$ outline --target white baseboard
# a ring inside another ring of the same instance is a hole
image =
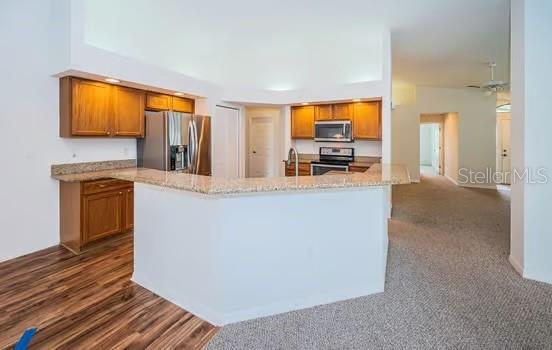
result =
[[[458,184],[456,180],[455,180],[451,177],[445,174],[444,176],[450,181],[457,186],[458,186]]]
[[[510,254],[508,259],[510,263],[519,274],[523,277],[523,268],[519,262],[511,255]]]
[[[469,188],[489,189],[496,190],[496,185],[494,184],[481,184],[463,183],[459,183],[458,186]]]

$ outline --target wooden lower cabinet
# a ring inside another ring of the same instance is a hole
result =
[[[364,172],[370,168],[367,165],[366,167],[362,166],[349,166],[349,172]]]
[[[125,215],[124,217],[125,221],[123,229],[124,231],[128,231],[133,230],[134,226],[134,188],[130,188],[126,190],[125,195],[124,201],[125,205]]]
[[[77,254],[84,250],[89,244],[108,237],[133,230],[133,216],[134,200],[133,183],[121,180],[103,179],[78,183],[60,182],[60,243],[70,250]]]
[[[299,176],[310,176],[311,174],[310,163],[299,163]],[[292,161],[291,165],[288,166],[287,163],[283,163],[285,164],[285,176],[295,176],[295,165]]]
[[[83,222],[82,237],[83,245],[105,237],[111,235],[123,232],[123,214],[124,195],[122,191],[108,191],[95,194],[83,196],[82,218]]]

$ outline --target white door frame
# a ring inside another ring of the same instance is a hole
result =
[[[437,124],[439,129],[439,165],[438,174],[444,177],[445,164],[445,160],[444,153],[445,149],[444,126],[444,114],[420,114],[420,126],[423,124]],[[418,156],[418,163],[420,163],[420,160]]]

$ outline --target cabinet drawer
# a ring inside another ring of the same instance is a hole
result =
[[[349,166],[349,172],[364,172],[369,169],[369,167],[357,166]]]
[[[82,193],[86,195],[87,194],[97,193],[99,192],[108,191],[125,187],[132,187],[134,183],[127,181],[115,179],[104,179],[102,180],[96,180],[83,183]]]

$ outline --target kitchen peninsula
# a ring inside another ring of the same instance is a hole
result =
[[[366,172],[322,176],[228,179],[136,168],[103,171],[98,176],[134,182],[134,268],[133,281],[215,325],[222,325],[380,292],[384,290],[388,238],[387,225],[390,185],[410,182],[407,170],[403,166],[375,164]],[[94,178],[95,173],[53,176],[61,181],[77,181]]]

